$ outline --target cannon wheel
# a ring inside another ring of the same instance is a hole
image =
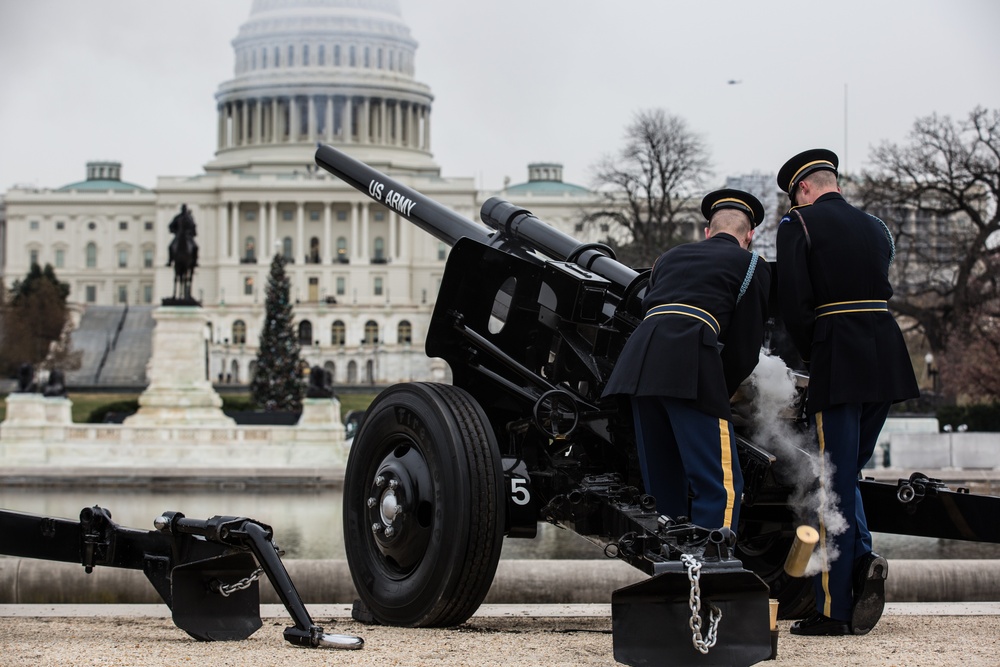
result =
[[[464,622],[476,611],[490,588],[500,555],[504,528],[503,477],[498,447],[486,416],[479,404],[465,391],[455,386],[431,383],[407,383],[393,386],[381,393],[370,406],[354,440],[346,470],[344,497],[344,521],[347,558],[356,590],[374,620],[382,624],[413,627],[450,626]]]
[[[815,610],[815,598],[812,578],[793,578],[784,572],[784,564],[794,539],[792,532],[771,526],[773,532],[758,523],[748,521],[742,525],[743,530],[736,548],[736,555],[747,569],[753,571],[769,586],[771,598],[779,600],[778,614],[780,619],[798,619],[806,617]]]

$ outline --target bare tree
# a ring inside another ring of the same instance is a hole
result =
[[[893,279],[897,292],[891,305],[898,313],[911,319],[925,336],[934,355],[972,345],[977,349],[996,348],[998,331],[994,317],[999,296],[996,270],[1000,261],[1000,110],[975,109],[961,122],[935,115],[917,120],[905,144],[884,143],[872,152],[873,170],[864,174],[859,187],[863,207],[885,219],[896,238],[897,259],[893,267]],[[952,391],[964,390],[952,384]]]
[[[707,149],[701,137],[691,131],[684,120],[661,109],[639,111],[625,131],[625,144],[616,155],[605,157],[594,166],[594,184],[601,197],[601,203],[587,213],[586,220],[592,224],[608,224],[608,241],[615,249],[621,261],[632,266],[649,266],[656,257],[667,249],[691,239],[684,233],[700,220],[696,199],[701,196],[704,183],[711,171]]]

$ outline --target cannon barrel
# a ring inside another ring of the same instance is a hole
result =
[[[369,166],[328,145],[320,144],[314,157],[318,165],[356,189],[389,208],[438,239],[452,246],[462,237],[467,237],[483,243],[489,243],[491,232],[482,226],[458,214],[435,201],[404,185]]]
[[[466,218],[358,160],[329,145],[320,144],[314,158],[319,166],[400,215],[438,239],[452,246],[463,236],[482,243],[496,245],[497,237],[488,229]],[[499,237],[509,242],[517,242],[525,249],[537,252],[551,259],[573,262],[611,281],[614,291],[621,293],[631,285],[639,275],[636,271],[616,261],[610,248],[602,244],[583,243],[538,219],[528,211],[494,196],[484,203],[481,210],[482,221],[497,232]]]
[[[575,263],[609,280],[621,291],[629,287],[638,276],[637,272],[616,260],[613,252],[607,245],[596,243],[584,243],[542,221],[526,210],[497,197],[491,197],[481,207],[481,217],[484,223],[503,234],[505,238],[517,240],[551,258]]]

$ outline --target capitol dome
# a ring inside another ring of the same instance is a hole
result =
[[[254,0],[249,17],[232,43],[235,54],[235,77],[221,84],[216,95],[218,111],[218,141],[215,159],[205,167],[210,172],[268,173],[300,170],[312,164],[316,143],[331,143],[379,169],[438,173],[430,148],[430,114],[433,97],[428,86],[414,79],[414,58],[417,45],[402,17],[398,0]]]

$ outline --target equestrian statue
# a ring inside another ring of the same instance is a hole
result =
[[[194,270],[198,263],[198,246],[194,239],[196,235],[196,225],[193,217],[186,204],[182,204],[180,213],[173,218],[169,225],[169,231],[175,235],[169,246],[169,257],[167,266],[174,266],[174,285],[172,298],[163,299],[163,305],[201,305],[191,297],[191,286]]]

